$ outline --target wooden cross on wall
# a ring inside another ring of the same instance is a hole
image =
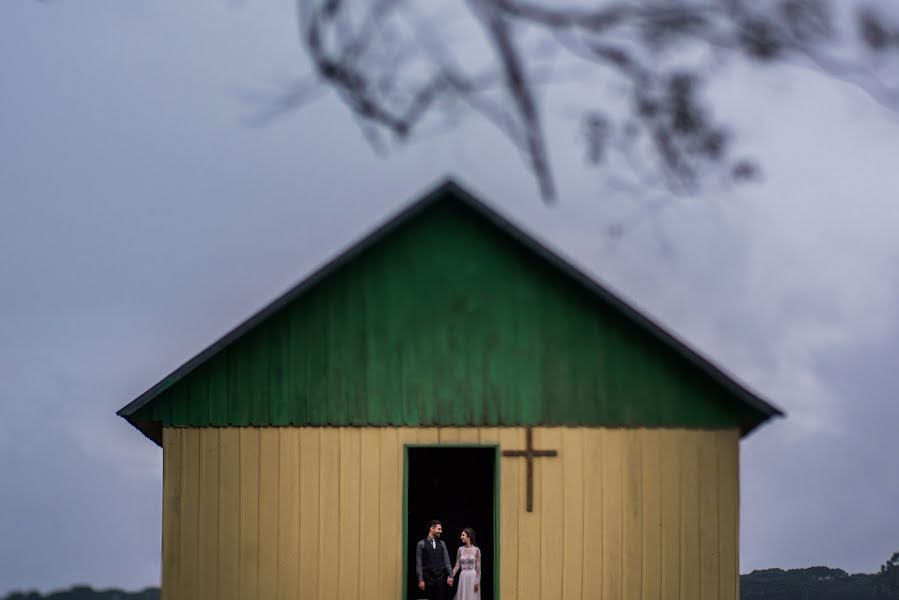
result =
[[[502,450],[502,456],[509,457],[525,457],[527,468],[527,512],[533,512],[533,459],[537,457],[554,457],[558,454],[556,450],[537,450],[533,448],[533,435],[531,427],[526,427],[526,448],[523,450]]]

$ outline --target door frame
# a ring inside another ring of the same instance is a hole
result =
[[[403,443],[403,465],[402,538],[404,545],[401,552],[403,565],[402,572],[402,596],[403,600],[408,597],[408,563],[405,545],[407,539],[408,519],[409,454],[409,449],[422,448],[448,449],[459,448],[481,448],[494,450],[494,477],[493,530],[493,560],[494,564],[492,570],[493,578],[494,600],[500,600],[500,575],[499,571],[500,561],[500,470],[501,460],[500,445],[496,443],[461,442],[447,443],[416,443]]]

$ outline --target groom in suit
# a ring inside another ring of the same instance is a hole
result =
[[[432,520],[429,524],[429,532],[427,537],[418,542],[416,549],[416,571],[419,590],[425,592],[425,597],[431,600],[445,600],[447,593],[447,587],[453,584],[453,574],[448,552],[444,543],[440,538],[442,531],[442,523],[438,520]]]

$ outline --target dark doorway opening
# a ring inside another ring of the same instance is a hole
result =
[[[482,557],[481,600],[495,599],[496,548],[495,529],[496,507],[496,447],[407,447],[406,541],[406,600],[414,600],[419,598],[415,568],[415,549],[417,542],[427,536],[429,520],[439,519],[443,526],[442,538],[450,555],[450,561],[454,566],[457,548],[461,546],[460,533],[465,526],[474,529]],[[452,598],[456,591],[455,587],[448,592],[448,598]]]

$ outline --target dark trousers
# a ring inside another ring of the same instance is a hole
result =
[[[446,600],[447,585],[446,584],[446,578],[432,583],[425,578],[425,588],[424,597],[430,600]]]
[[[441,574],[440,578],[429,577],[426,575],[424,579],[425,585],[424,597],[430,600],[446,600],[447,596],[447,589],[446,576]]]

